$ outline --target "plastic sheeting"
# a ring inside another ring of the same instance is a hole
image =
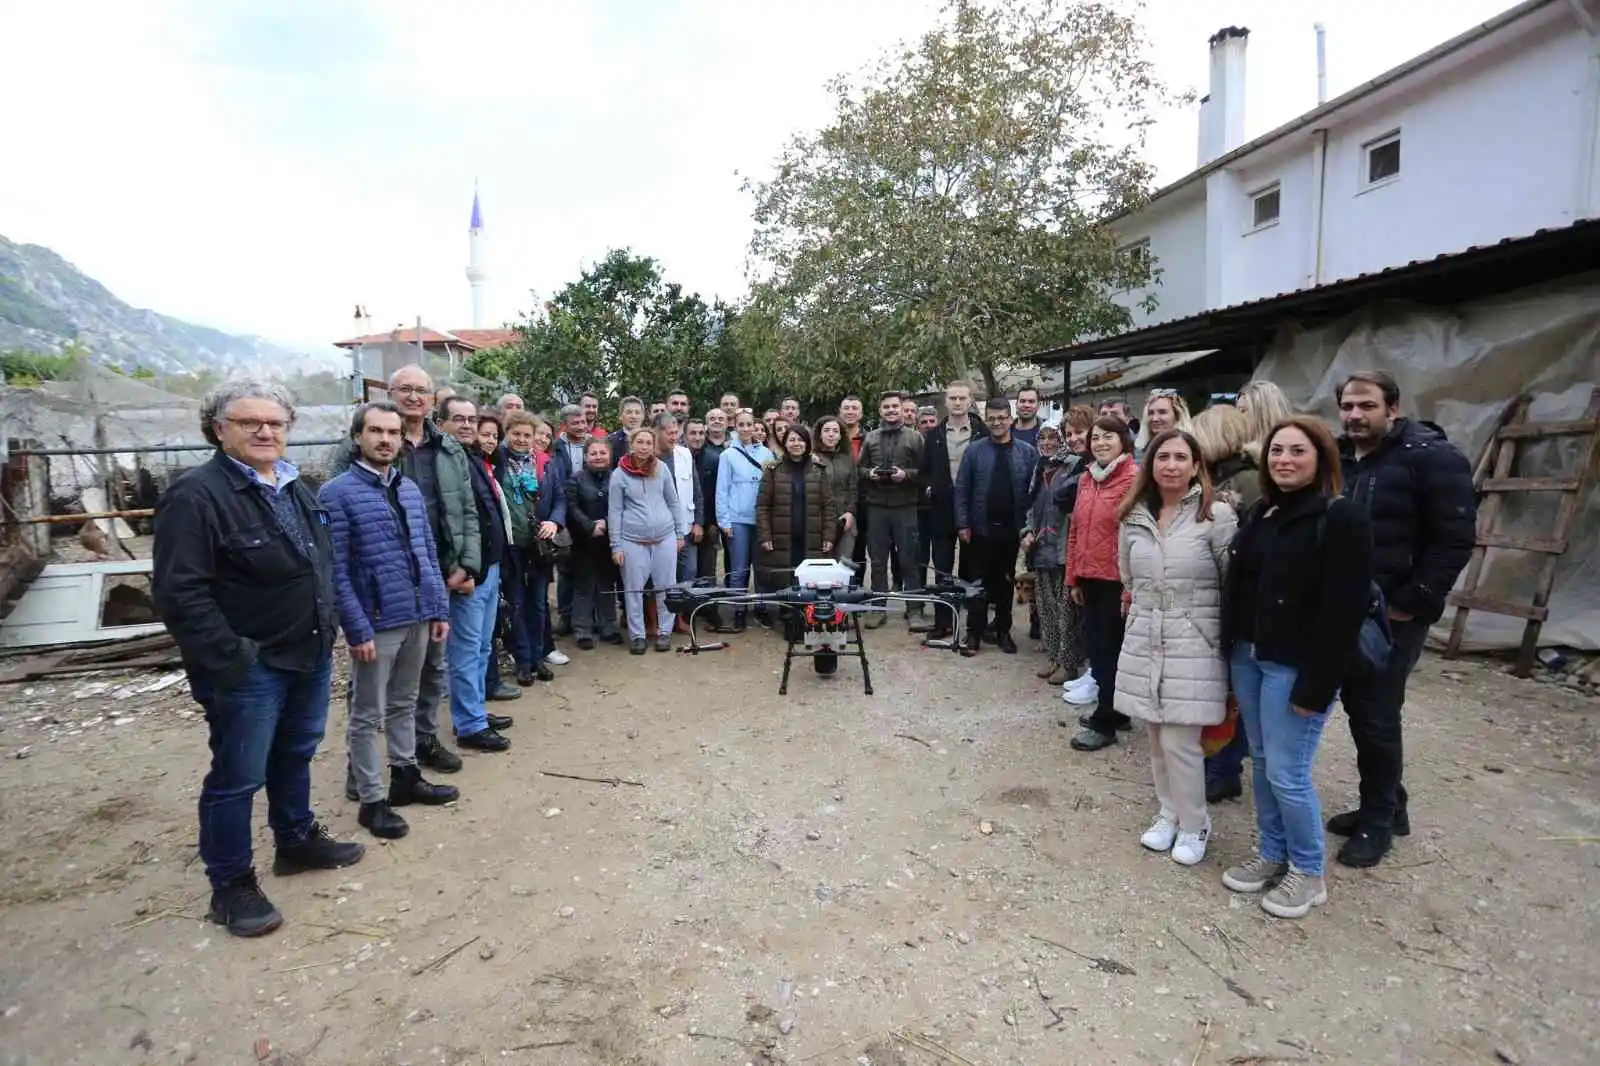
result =
[[[1373,305],[1334,324],[1306,331],[1285,328],[1254,375],[1277,383],[1298,406],[1337,422],[1334,388],[1347,375],[1361,369],[1381,369],[1393,374],[1402,388],[1401,413],[1438,423],[1476,466],[1508,401],[1525,392],[1534,396],[1527,420],[1541,422],[1582,419],[1600,375],[1600,275],[1591,275],[1447,309],[1394,304]],[[1581,501],[1566,553],[1560,557],[1540,645],[1600,650],[1600,490],[1594,478]],[[1478,585],[1479,595],[1530,604],[1543,555],[1491,549]],[[1570,476],[1578,473],[1587,438],[1568,437],[1522,443],[1514,472],[1518,476]],[[1555,528],[1557,493],[1510,494],[1496,523],[1500,532],[1548,536]],[[1475,651],[1519,646],[1525,625],[1523,619],[1472,611],[1464,647]],[[1437,640],[1447,635],[1455,614],[1451,607],[1433,633]]]

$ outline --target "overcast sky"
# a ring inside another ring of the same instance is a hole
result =
[[[750,207],[738,174],[762,177],[792,133],[826,124],[831,106],[823,84],[931,24],[938,0],[111,0],[0,1],[0,64],[6,88],[5,165],[0,167],[0,235],[50,246],[131,303],[206,324],[294,343],[330,342],[351,333],[354,304],[367,304],[379,329],[417,317],[444,329],[472,325],[464,272],[473,178],[479,179],[489,240],[489,316],[495,326],[559,287],[613,246],[659,258],[672,278],[705,296],[742,294]],[[1327,24],[1330,95],[1337,95],[1511,5],[1496,0],[1149,0],[1144,15],[1160,73],[1175,86],[1205,92],[1208,35],[1227,24],[1249,27],[1247,130],[1252,138],[1315,105],[1314,21]],[[1148,147],[1164,184],[1195,166],[1197,120],[1192,109],[1161,116]]]

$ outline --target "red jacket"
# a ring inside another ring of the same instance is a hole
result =
[[[1103,482],[1097,481],[1087,469],[1080,480],[1069,534],[1066,585],[1074,587],[1081,578],[1121,582],[1118,563],[1119,524],[1117,510],[1132,486],[1139,468],[1130,455]]]

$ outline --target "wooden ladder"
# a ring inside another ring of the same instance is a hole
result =
[[[1529,423],[1526,416],[1533,397],[1524,393],[1506,407],[1474,473],[1474,485],[1480,500],[1475,547],[1467,567],[1461,591],[1450,595],[1447,602],[1457,608],[1445,653],[1447,658],[1459,657],[1469,613],[1474,610],[1526,619],[1524,634],[1512,671],[1516,676],[1527,677],[1531,672],[1543,623],[1548,619],[1548,604],[1559,558],[1568,548],[1569,537],[1600,452],[1600,387],[1595,387],[1583,419],[1563,422]],[[1477,595],[1477,589],[1488,551],[1495,548],[1543,554],[1544,558],[1537,575],[1532,603],[1524,604]],[[1588,436],[1576,475],[1549,477],[1518,477],[1513,474],[1520,443],[1565,436]],[[1498,522],[1507,493],[1549,492],[1562,494],[1552,535],[1542,536],[1500,532]]]

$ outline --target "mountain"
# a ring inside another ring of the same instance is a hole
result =
[[[76,340],[100,361],[130,371],[140,366],[159,373],[182,374],[209,371],[221,374],[302,367],[309,371],[332,369],[348,363],[332,345],[321,351],[293,350],[258,337],[236,335],[130,306],[47,247],[13,243],[0,235],[0,348],[55,353]]]

